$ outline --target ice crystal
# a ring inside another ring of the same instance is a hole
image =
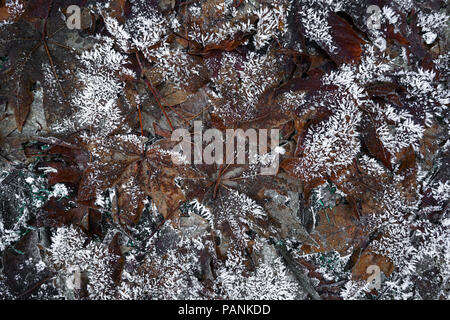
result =
[[[111,275],[111,262],[114,257],[109,254],[107,247],[99,243],[91,242],[86,246],[84,245],[86,238],[78,231],[72,227],[64,227],[58,229],[52,238],[53,243],[50,248],[52,254],[51,259],[57,269],[63,274],[69,274],[75,267],[87,274],[88,279],[87,288],[90,299],[111,299],[114,294],[114,284]],[[65,277],[70,279],[70,275]]]
[[[258,22],[256,28],[256,33],[254,39],[256,49],[259,49],[265,46],[272,38],[277,37],[277,38],[286,33],[287,29],[287,17],[291,8],[291,1],[275,1],[273,4],[273,8],[269,7],[261,7],[256,13],[258,18]]]
[[[313,127],[306,135],[304,143],[305,147],[304,152],[305,156],[300,159],[300,163],[295,170],[295,173],[308,179],[313,179],[334,174],[348,166],[359,152],[360,146],[359,136],[357,128],[361,119],[361,113],[354,101],[349,96],[341,95],[337,98],[330,98],[330,100],[324,100],[331,108],[333,115],[321,125]]]
[[[103,44],[96,44],[91,50],[85,51],[79,57],[84,69],[79,70],[78,76],[80,83],[83,87],[82,90],[76,91],[75,95],[71,98],[71,102],[75,107],[75,113],[71,118],[63,120],[61,123],[55,125],[55,130],[60,131],[64,131],[83,128],[95,128],[96,134],[103,136],[114,130],[122,122],[122,111],[117,102],[117,94],[123,91],[124,85],[117,79],[117,72],[126,72],[123,66],[126,61],[126,57],[114,49],[112,39],[105,38]]]
[[[254,272],[248,275],[244,274],[244,266],[238,262],[242,259],[230,257],[225,266],[219,272],[218,278],[223,294],[226,299],[243,299],[282,300],[291,300],[297,297],[299,289],[299,285],[293,280],[285,266],[281,260],[281,258],[277,258],[269,263],[263,262],[258,266]]]

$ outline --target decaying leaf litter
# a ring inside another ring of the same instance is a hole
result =
[[[2,166],[0,200],[0,251],[1,255],[0,298],[9,299],[449,299],[450,254],[448,158],[448,1],[435,0],[425,1],[243,0],[168,1],[164,0],[4,0],[0,2],[0,137]],[[280,168],[275,176],[258,175],[261,164],[206,165],[198,164],[174,165],[171,159],[174,153],[171,133],[180,127],[194,134],[193,121],[201,121],[204,129],[280,129]],[[82,20],[79,29],[67,28],[68,6],[79,6]],[[381,285],[375,288],[367,283],[369,266],[377,266],[381,272]],[[379,7],[379,24],[373,28],[369,4]]]

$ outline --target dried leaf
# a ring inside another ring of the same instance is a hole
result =
[[[114,257],[111,262],[112,268],[112,277],[113,281],[117,286],[120,282],[123,269],[125,261],[125,259],[120,246],[119,235],[119,233],[116,233],[110,243],[108,247],[108,250],[110,254]]]
[[[57,170],[57,172],[50,172],[48,175],[48,183],[51,185],[58,183],[70,183],[77,184],[81,178],[81,171],[75,166],[66,166],[59,162],[54,162],[50,163],[46,163],[45,166],[51,167]]]
[[[320,252],[337,251],[342,255],[348,254],[353,245],[357,244],[367,235],[363,230],[363,224],[351,214],[352,209],[351,206],[341,204],[333,208],[321,209],[317,214],[318,225],[311,234],[313,238],[319,245],[319,247],[305,247],[305,253],[314,252]]]
[[[29,79],[23,76],[19,75],[17,77],[10,80],[14,83],[14,91],[11,92],[12,95],[8,97],[9,104],[11,105],[14,110],[15,119],[19,132],[22,132],[23,127],[30,111],[31,105],[34,99],[33,95],[31,92],[31,83]]]
[[[359,257],[356,263],[352,269],[352,278],[355,280],[367,280],[371,274],[367,272],[369,266],[374,265],[378,266],[385,275],[389,277],[394,270],[394,266],[392,262],[387,258],[378,254],[373,253],[367,250],[365,250]]]
[[[331,27],[331,33],[333,37],[334,43],[338,48],[337,52],[330,52],[327,47],[323,47],[329,54],[332,60],[339,65],[345,63],[357,63],[360,61],[362,52],[362,46],[365,42],[358,35],[347,21],[336,14],[332,12],[328,17],[328,22]]]
[[[363,144],[367,149],[372,156],[384,164],[388,169],[392,171],[391,155],[387,149],[383,145],[377,133],[373,123],[371,120],[366,120],[362,122],[362,126],[361,131]]]

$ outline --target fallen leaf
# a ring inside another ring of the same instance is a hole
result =
[[[372,156],[381,162],[392,172],[391,155],[387,149],[383,145],[377,133],[373,123],[371,119],[366,119],[362,121],[362,125],[361,132],[363,145],[364,145]]]
[[[330,13],[328,17],[328,22],[331,27],[330,31],[332,35],[334,41],[333,43],[337,46],[338,50],[337,52],[330,52],[326,46],[322,48],[327,51],[333,61],[337,63],[338,65],[346,63],[357,63],[360,61],[362,52],[362,45],[366,42],[361,39],[349,23],[344,19],[340,17],[334,13]]]

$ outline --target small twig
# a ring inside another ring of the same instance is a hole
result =
[[[216,180],[216,182],[213,194],[213,199],[216,199],[217,193],[220,183],[222,175],[224,171],[223,168],[224,164],[222,163],[219,168],[218,176]]]
[[[141,131],[141,136],[144,136],[144,132],[143,128],[142,117],[141,113],[140,106],[141,105],[137,104],[137,108],[140,125]]]
[[[180,120],[181,119],[188,125],[189,125],[189,121],[184,118],[176,109],[171,106],[168,107],[174,112],[174,113],[178,115],[179,118],[180,116]]]
[[[18,295],[16,299],[21,299],[21,298],[26,296],[30,294],[35,290],[41,286],[45,283],[55,278],[55,275],[48,276],[50,277],[45,278],[34,285],[29,289],[19,295]]]
[[[194,115],[189,118],[188,117],[188,121],[190,121],[196,118],[202,114],[206,109],[210,108],[210,105],[209,105],[205,107],[201,110],[201,111]]]
[[[167,114],[164,107],[161,104],[157,96],[156,90],[154,88],[150,82],[147,78],[144,78],[144,81],[152,92],[159,107],[163,113],[167,120],[169,125],[173,132],[175,130],[172,124],[170,119]]]
[[[5,156],[0,153],[0,157],[4,159],[7,163],[11,163],[13,161],[10,160]]]
[[[65,100],[67,99],[67,98],[62,87],[54,65],[53,60],[50,53],[46,40],[43,41],[45,42],[43,42],[45,50],[48,56],[51,67],[57,83],[60,90]]]
[[[63,48],[68,49],[66,50],[77,51],[75,49],[60,43],[52,40],[47,40],[47,42]]]
[[[180,6],[186,6],[190,4],[194,3],[198,0],[190,0],[182,3],[180,3]]]
[[[312,284],[310,279],[301,269],[302,266],[298,263],[288,251],[284,244],[276,244],[275,246],[278,250],[279,254],[283,257],[287,265],[291,270],[298,281],[300,285],[310,297],[314,300],[322,300],[322,299]]]
[[[136,53],[136,57],[141,70],[141,77],[144,81],[148,87],[151,91],[159,107],[163,113],[166,118],[171,129],[173,131],[175,130],[164,108],[161,104],[156,91],[149,80],[148,79],[143,72],[144,69],[142,64],[138,53]]]

